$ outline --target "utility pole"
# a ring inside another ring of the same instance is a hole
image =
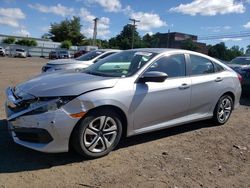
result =
[[[129,20],[133,22],[133,26],[132,24],[133,28],[132,39],[131,49],[135,48],[134,47],[134,42],[135,32],[136,22],[140,22],[140,20],[136,20],[131,18]]]
[[[99,19],[100,18],[96,18],[92,21],[94,21],[94,27],[93,36],[93,40],[92,43],[94,47],[96,44],[97,30],[97,23]]]
[[[169,48],[169,44],[170,36],[170,29],[168,29],[168,33],[167,44],[167,48]]]

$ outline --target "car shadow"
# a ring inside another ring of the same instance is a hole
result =
[[[84,159],[79,155],[73,152],[55,154],[51,154],[43,153],[35,151],[29,149],[18,145],[14,143],[8,132],[7,125],[7,121],[4,119],[0,121],[0,162],[0,173],[12,173],[26,171],[31,171],[41,169],[47,169],[56,166],[64,165],[74,163],[83,162],[87,161]],[[188,124],[163,130],[127,138],[123,140],[116,150],[117,150],[135,145],[142,144],[147,142],[182,133],[192,131],[203,128],[214,126],[211,121],[201,121],[196,123]]]

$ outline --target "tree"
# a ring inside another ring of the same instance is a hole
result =
[[[224,42],[220,42],[222,43],[219,43],[215,45],[212,46],[212,45],[209,46],[208,51],[208,55],[222,60],[226,60],[227,59],[226,55],[227,47],[226,47]]]
[[[165,42],[163,42],[164,44],[160,44],[160,42],[165,40],[161,40],[161,34],[159,33],[157,33],[152,35],[146,34],[142,39],[144,48],[145,47],[152,48],[159,47],[159,44],[160,46],[162,45],[166,46],[165,45]]]
[[[132,40],[133,30],[133,26],[129,24],[128,24],[124,26],[123,29],[120,34],[115,37],[111,38],[109,41],[109,43],[110,47],[115,48],[125,49],[129,49],[131,48]],[[139,48],[143,46],[143,43],[139,34],[135,28],[134,39],[134,48]]]
[[[241,50],[239,46],[233,46],[228,50],[227,54],[228,52],[227,57],[227,59],[230,60],[234,59],[236,57],[240,56],[244,54],[244,49],[241,48]]]
[[[248,45],[246,50],[246,54],[250,54],[250,45]]]
[[[240,46],[234,46],[229,49],[225,46],[225,43],[221,42],[221,43],[214,45],[209,45],[208,48],[208,55],[225,61],[229,61],[238,56],[240,56],[244,54],[244,49],[239,47]]]
[[[67,20],[64,20],[59,23],[55,23],[51,24],[51,27],[48,34],[46,35],[44,35],[44,37],[48,37],[54,41],[57,42],[61,42],[67,40],[68,40],[74,45],[78,45],[84,39],[84,35],[80,33],[81,29],[80,18],[74,16],[71,20],[65,19]]]
[[[13,37],[9,37],[2,40],[2,42],[6,44],[13,44],[15,42],[15,38]]]
[[[72,45],[71,41],[67,40],[66,40],[62,42],[60,47],[62,48],[69,49],[70,49],[70,48]]]
[[[36,41],[33,39],[21,39],[17,41],[16,40],[15,44],[26,46],[30,47],[35,46],[37,46],[37,41]]]
[[[181,47],[183,49],[194,51],[197,51],[199,49],[198,45],[194,43],[191,39],[186,39],[188,40],[183,41]]]

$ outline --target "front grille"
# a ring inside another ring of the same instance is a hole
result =
[[[52,141],[53,139],[50,134],[49,134],[47,130],[38,128],[14,128],[14,132],[16,136],[19,140],[35,143],[48,143]]]

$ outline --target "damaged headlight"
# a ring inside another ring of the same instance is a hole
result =
[[[52,111],[54,111],[58,109],[73,99],[75,97],[60,97],[58,98],[52,98],[54,99],[48,98],[39,98],[36,102],[30,103],[29,107],[31,111],[30,110],[29,114],[37,114]]]

